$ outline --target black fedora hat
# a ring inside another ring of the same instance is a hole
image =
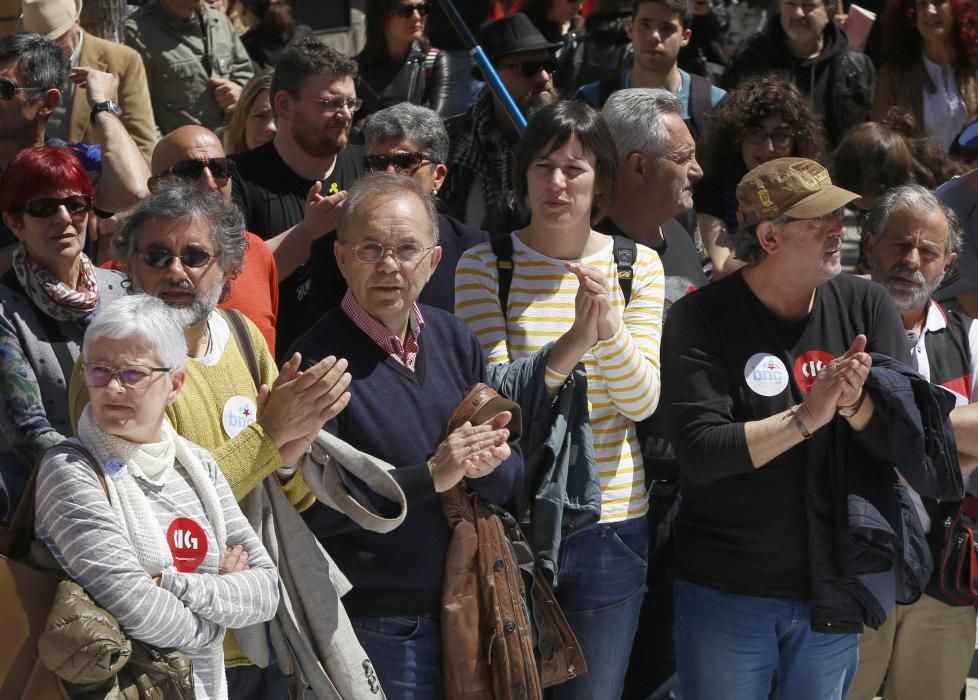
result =
[[[544,49],[555,50],[560,47],[562,43],[553,43],[548,41],[525,14],[518,12],[484,25],[478,32],[477,41],[490,61],[494,61],[500,57],[519,52]]]

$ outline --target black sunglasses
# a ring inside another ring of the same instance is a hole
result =
[[[191,248],[178,255],[163,249],[153,249],[139,254],[144,263],[152,267],[162,269],[168,268],[174,259],[179,259],[182,266],[189,268],[200,268],[205,266],[213,259],[214,255],[202,249]]]
[[[531,77],[535,76],[542,70],[552,75],[556,70],[558,63],[556,59],[550,59],[545,61],[540,61],[516,63],[500,63],[495,67],[500,68],[519,70],[524,77]]]
[[[53,198],[49,197],[32,199],[23,205],[23,211],[32,217],[41,218],[50,217],[58,211],[59,207],[63,205],[70,215],[77,215],[91,211],[93,204],[93,196],[78,194],[60,198]]]
[[[161,173],[160,177],[171,175],[182,179],[195,181],[199,179],[205,167],[209,169],[215,181],[225,181],[231,177],[231,165],[227,156],[209,159],[199,160],[194,159],[182,160],[175,163],[169,168]]]
[[[418,4],[400,4],[396,11],[398,16],[404,19],[409,19],[413,14],[416,10],[421,18],[425,17],[430,12],[430,4],[426,2]]]
[[[384,155],[373,155],[365,157],[367,170],[374,171],[386,171],[392,163],[396,171],[409,174],[412,174],[418,170],[424,162],[425,158],[423,154],[419,152],[407,152],[403,153],[398,153],[392,156]]]
[[[9,80],[5,78],[0,78],[0,99],[6,101],[11,99],[17,94],[23,92],[40,92],[45,90],[45,88],[35,87],[19,87]]]

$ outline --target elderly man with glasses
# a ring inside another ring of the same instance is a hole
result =
[[[354,183],[341,216],[334,254],[349,288],[340,307],[327,314],[294,345],[308,367],[322,356],[345,357],[349,362],[351,402],[345,411],[324,427],[356,448],[393,464],[392,475],[407,497],[408,512],[403,525],[384,535],[357,528],[335,511],[315,503],[302,516],[354,587],[343,600],[359,639],[373,663],[387,698],[443,698],[441,609],[442,581],[450,532],[438,496],[463,480],[486,501],[503,504],[513,497],[522,480],[522,456],[507,445],[509,414],[504,411],[482,426],[466,424],[444,437],[450,416],[472,385],[485,380],[485,366],[479,343],[464,322],[447,311],[417,304],[418,297],[442,259],[433,203],[416,180],[395,173],[373,173]]]

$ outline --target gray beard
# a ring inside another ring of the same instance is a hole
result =
[[[197,291],[193,300],[189,306],[184,308],[171,306],[183,328],[189,328],[198,324],[207,319],[217,306],[224,288],[224,273],[220,271],[216,280],[209,290],[203,292]],[[153,295],[159,297],[162,292],[170,288],[192,289],[192,285],[171,285],[165,282],[158,287]],[[147,291],[133,284],[134,290],[143,293]]]

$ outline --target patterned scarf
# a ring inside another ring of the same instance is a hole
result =
[[[80,254],[80,268],[77,287],[73,289],[31,258],[21,244],[16,247],[13,254],[13,266],[16,276],[29,298],[42,312],[59,321],[77,321],[85,319],[95,311],[99,298],[99,289],[94,267],[89,259],[84,253]]]
[[[490,89],[485,87],[477,97],[471,109],[470,129],[458,134],[452,145],[451,168],[463,168],[473,174],[481,175],[483,195],[487,208],[501,197],[513,190],[513,164],[516,148],[516,144],[508,140],[492,121],[493,105]],[[451,200],[454,192],[443,192],[442,196],[446,201]]]

